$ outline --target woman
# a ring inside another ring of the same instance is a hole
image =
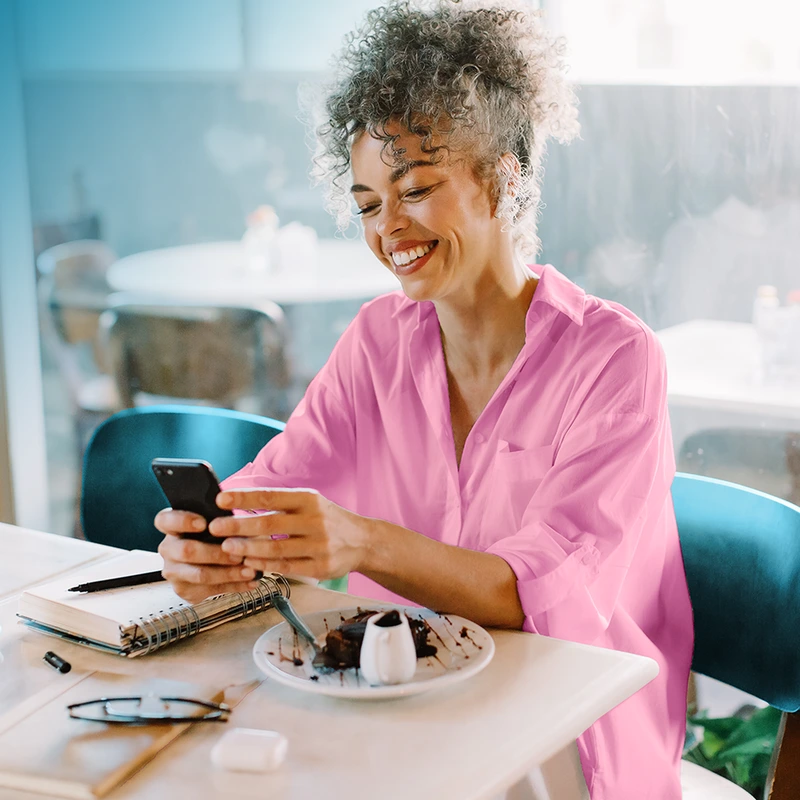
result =
[[[524,11],[441,1],[425,12],[399,2],[371,13],[341,58],[342,73],[329,97],[316,164],[329,178],[331,207],[346,219],[350,194],[357,204],[367,242],[381,264],[398,276],[403,289],[365,304],[281,433],[248,465],[225,482],[218,505],[251,512],[213,521],[209,530],[223,538],[221,547],[180,539],[179,534],[204,528],[202,518],[169,509],[158,514],[166,576],[187,599],[251,587],[255,569],[325,578],[348,575],[350,592],[380,600],[411,602],[472,619],[483,625],[513,628],[649,655],[661,665],[659,678],[596,723],[578,742],[583,769],[593,800],[680,799],[679,760],[685,726],[686,688],[692,645],[691,614],[670,495],[674,464],[666,405],[664,357],[652,332],[625,309],[586,294],[551,267],[527,267],[538,248],[535,229],[544,141],[549,134],[565,140],[576,131],[574,98],[562,75],[559,48]]]

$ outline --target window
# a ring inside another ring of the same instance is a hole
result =
[[[546,5],[548,25],[568,37],[571,54],[572,73],[577,81],[696,83],[797,83],[800,79],[800,38],[796,35],[800,20],[800,6],[781,0],[764,0],[754,3],[743,0],[549,0]]]

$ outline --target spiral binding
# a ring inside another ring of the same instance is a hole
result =
[[[196,635],[203,630],[205,620],[200,617],[192,605],[182,605],[150,616],[130,621],[141,633],[132,635],[127,654],[145,655],[169,644]],[[272,595],[279,594],[289,598],[292,590],[287,579],[281,574],[263,576],[256,587],[250,591],[237,593],[240,603],[226,612],[226,621],[248,617],[272,607]]]

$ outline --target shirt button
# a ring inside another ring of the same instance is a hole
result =
[[[477,433],[475,436],[475,440],[477,444],[483,444],[486,440],[485,436],[481,433]]]

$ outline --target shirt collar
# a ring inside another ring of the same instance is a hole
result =
[[[545,304],[562,313],[579,326],[583,325],[586,292],[549,264],[531,266],[533,270],[540,278],[529,309],[526,320],[526,331],[530,332],[534,320],[541,311],[537,304]],[[413,303],[415,314],[413,329],[416,330],[424,320],[428,319],[435,310],[433,303],[429,301]],[[399,303],[392,315],[393,319],[407,307],[407,303]],[[400,289],[395,293],[407,299]]]
[[[533,320],[538,314],[533,312],[541,312],[541,308],[537,309],[537,305],[545,304],[562,313],[577,325],[582,326],[583,322],[586,293],[579,287],[559,272],[550,264],[539,266],[532,266],[533,271],[539,276],[539,281],[530,306],[526,321],[526,328],[529,333]]]

